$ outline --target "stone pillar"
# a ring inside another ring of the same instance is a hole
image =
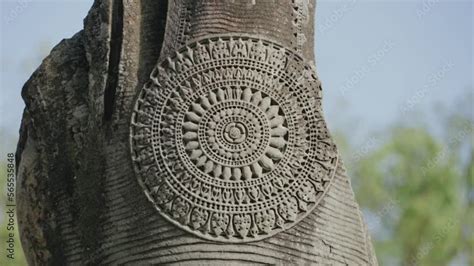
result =
[[[278,264],[377,265],[367,231],[336,146],[329,133],[323,116],[321,84],[314,68],[314,2],[306,0],[223,0],[219,1],[165,0],[106,0],[95,2],[84,22],[84,30],[57,45],[24,86],[22,94],[26,104],[17,152],[18,172],[18,214],[23,247],[30,264],[93,264],[193,264],[217,265],[248,264]]]

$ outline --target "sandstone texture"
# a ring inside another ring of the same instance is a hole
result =
[[[26,104],[21,125],[17,156],[18,177],[17,188],[18,215],[22,244],[30,265],[148,265],[152,264],[221,265],[272,264],[277,265],[377,265],[371,241],[338,151],[326,127],[323,115],[321,83],[315,72],[314,51],[314,28],[315,2],[310,0],[223,0],[219,1],[189,0],[96,0],[84,21],[84,29],[71,38],[59,43],[23,87],[22,95]],[[153,166],[162,163],[176,177],[177,185],[162,186],[168,177],[161,168]],[[212,127],[222,128],[215,141],[212,132],[200,129],[200,121],[206,121]],[[273,172],[278,173],[265,184],[242,188],[252,180],[262,180]],[[198,190],[203,197],[216,205],[188,199]],[[208,177],[216,182],[216,188],[210,192],[203,185]],[[184,170],[177,162],[187,156],[191,159],[183,165],[196,171]],[[191,183],[197,172],[202,172],[203,184]],[[231,57],[240,57],[235,66],[224,63]],[[176,138],[158,132],[168,131],[184,135]],[[163,105],[164,111],[148,111],[155,105]],[[190,189],[183,192],[173,190],[181,185]],[[260,62],[270,70],[257,71]],[[277,178],[286,175],[295,183]],[[274,205],[260,203],[273,198]],[[184,79],[183,83],[173,83],[173,78]],[[237,183],[235,188],[217,190]],[[154,124],[159,130],[153,135]],[[158,94],[168,89],[169,94]],[[153,155],[150,150],[161,150]],[[242,204],[256,207],[243,208]]]

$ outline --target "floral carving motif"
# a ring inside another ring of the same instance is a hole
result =
[[[197,101],[191,104],[189,109],[185,114],[183,125],[183,144],[192,162],[204,173],[223,180],[248,180],[262,177],[264,173],[271,171],[282,158],[286,144],[287,129],[284,117],[278,105],[268,96],[259,91],[254,91],[250,88],[234,87],[220,87],[200,96]]]
[[[160,64],[153,70],[150,80],[141,91],[135,105],[132,117],[130,141],[134,165],[139,182],[160,214],[179,227],[201,237],[224,242],[245,242],[259,240],[273,235],[294,225],[314,209],[327,190],[334,174],[337,163],[337,152],[328,132],[320,109],[320,87],[317,77],[298,55],[271,42],[249,37],[226,37],[206,39],[190,44]]]

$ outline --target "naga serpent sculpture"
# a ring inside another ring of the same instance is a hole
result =
[[[85,21],[84,30],[58,45],[26,84],[22,92],[26,103],[17,155],[18,165],[18,214],[23,247],[30,264],[90,264],[94,265],[151,264],[282,264],[377,265],[367,232],[336,146],[327,128],[322,109],[322,88],[315,70],[314,55],[314,2],[306,0],[201,1],[183,0],[155,1],[148,0],[134,1],[108,0],[95,2]]]

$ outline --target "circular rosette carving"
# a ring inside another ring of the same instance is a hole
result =
[[[148,197],[161,215],[177,226],[203,238],[226,242],[245,242],[258,240],[271,236],[296,224],[316,207],[327,190],[334,175],[337,163],[337,152],[326,127],[321,110],[321,88],[315,73],[299,56],[275,43],[250,37],[223,36],[210,39],[204,39],[188,45],[157,66],[136,100],[132,116],[130,137],[132,158],[138,179]]]
[[[178,144],[184,146],[190,161],[202,172],[216,178],[223,180],[249,180],[262,177],[265,173],[270,172],[283,157],[286,146],[288,131],[284,116],[281,109],[269,95],[239,84],[239,86],[225,86],[207,91],[191,104],[182,121],[182,138],[178,138]]]

